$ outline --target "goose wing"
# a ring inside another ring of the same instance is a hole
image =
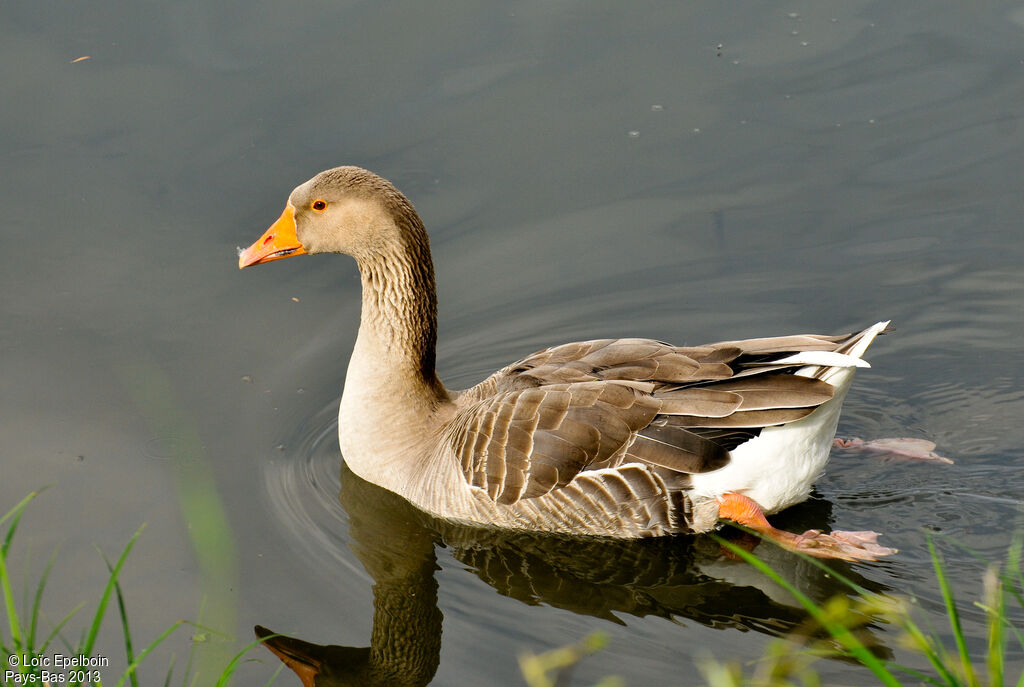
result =
[[[729,462],[729,450],[757,435],[762,427],[799,420],[832,397],[833,389],[828,383],[792,372],[809,364],[857,364],[840,352],[851,337],[830,337],[809,335],[727,342],[686,348],[646,339],[607,339],[573,343],[542,350],[507,367],[460,395],[460,409],[448,426],[448,437],[461,463],[462,472],[469,483],[486,491],[498,503],[511,504],[562,489],[583,473],[638,465],[675,489],[686,487],[686,475],[718,469]]]

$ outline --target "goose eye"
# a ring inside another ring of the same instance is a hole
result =
[[[326,209],[327,205],[325,201],[321,200],[314,200],[311,205],[312,209],[316,211],[321,212]]]

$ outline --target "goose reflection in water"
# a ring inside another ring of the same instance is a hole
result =
[[[786,593],[748,565],[724,554],[721,545],[706,536],[682,536],[637,540],[582,538],[460,526],[425,515],[399,496],[361,479],[342,466],[340,500],[349,516],[350,546],[373,580],[374,615],[369,647],[321,645],[273,633],[260,625],[255,628],[257,637],[300,678],[304,687],[339,687],[343,685],[428,685],[439,666],[443,616],[438,604],[436,547],[442,545],[497,592],[530,604],[545,604],[625,625],[622,616],[684,618],[715,628],[753,630],[776,636],[797,629],[808,618]],[[820,602],[849,590],[819,567],[801,557],[766,543],[757,547],[757,555],[812,599]],[[783,526],[800,527],[802,522],[826,522],[831,506],[826,500],[810,500],[780,516]],[[829,565],[866,589],[882,592],[885,588],[854,573],[847,563],[833,560]],[[758,541],[740,532],[738,541],[749,548]],[[888,655],[888,649],[875,645],[879,655]]]

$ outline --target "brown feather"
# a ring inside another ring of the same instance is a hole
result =
[[[744,349],[737,346],[726,346],[717,347],[706,347],[707,352],[699,357],[700,363],[730,363],[744,353]]]
[[[733,370],[729,365],[722,363],[701,363],[699,367],[692,376],[692,380],[704,380],[727,379],[733,375]]]
[[[579,360],[592,365],[596,368],[610,368],[615,366],[632,364],[656,354],[665,347],[652,341],[640,340],[619,340],[589,352]]]
[[[836,349],[836,342],[848,338],[847,336],[835,337],[816,335],[792,335],[794,336],[771,337],[750,339],[739,341],[720,342],[712,345],[716,348],[725,347],[733,348],[738,347],[746,354],[757,354],[819,350],[831,351]]]
[[[662,356],[656,359],[657,368],[650,379],[662,382],[675,382],[688,381],[699,368],[701,364],[685,355],[677,354]]]
[[[730,459],[728,451],[713,443],[681,428],[672,426],[649,426],[640,432],[626,453],[625,460],[637,460],[684,473],[700,473],[717,469],[727,464]]]
[[[788,408],[817,406],[831,399],[834,394],[834,386],[816,379],[788,374],[769,374],[740,379],[729,380],[713,385],[714,390],[726,391],[738,394],[743,398],[739,409],[744,411],[777,408]]]
[[[732,450],[760,434],[761,428],[707,428],[689,427],[686,431],[690,432],[716,444],[727,451],[732,451]]]
[[[652,379],[655,372],[658,368],[657,362],[653,360],[641,360],[627,366],[617,366],[606,369],[598,373],[598,376],[603,379],[613,380],[624,379],[638,379],[645,380]]]
[[[660,413],[664,414],[677,415],[689,415],[705,417],[725,417],[737,410],[743,402],[743,398],[740,394],[727,391],[721,391],[717,384],[713,387],[695,387],[674,390],[654,394],[655,398],[661,401]]]
[[[667,416],[669,425],[681,427],[708,427],[713,428],[736,427],[764,427],[783,424],[801,419],[813,412],[814,408],[797,408],[793,409],[779,409],[736,412],[729,416],[721,418],[708,418],[685,416]]]

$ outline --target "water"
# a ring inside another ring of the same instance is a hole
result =
[[[871,586],[915,594],[927,613],[941,610],[922,532],[932,530],[997,560],[1023,525],[1022,279],[1020,76],[1021,9],[1009,3],[900,5],[865,2],[621,7],[612,3],[448,4],[442,13],[413,3],[220,4],[46,5],[24,2],[0,9],[0,69],[6,94],[1,116],[3,221],[0,434],[3,438],[2,511],[33,489],[52,485],[28,510],[15,543],[33,572],[60,546],[45,609],[51,619],[100,594],[107,572],[93,545],[115,555],[141,523],[148,523],[121,578],[134,632],[143,645],[178,617],[203,618],[233,630],[238,639],[210,638],[199,653],[234,652],[257,623],[316,643],[367,646],[373,617],[373,576],[363,564],[355,520],[382,542],[398,517],[417,542],[451,539],[436,552],[437,605],[444,617],[435,684],[518,684],[517,653],[560,645],[601,629],[611,645],[580,667],[579,685],[616,672],[633,684],[676,684],[704,656],[751,658],[793,618],[792,602],[750,569],[701,549],[618,546],[597,556],[631,561],[618,577],[587,576],[595,555],[579,545],[554,557],[542,541],[479,540],[419,520],[340,469],[332,421],[358,319],[358,278],[351,260],[330,256],[296,259],[238,272],[234,249],[255,239],[277,217],[291,188],[324,167],[361,164],[389,178],[413,199],[431,232],[440,291],[440,376],[457,389],[542,346],[583,338],[642,335],[683,344],[804,331],[842,333],[890,317],[896,329],[871,348],[872,369],[859,372],[839,428],[842,436],[931,438],[956,466],[919,464],[837,453],[813,500],[778,521],[791,529],[824,525],[881,531],[899,556],[851,570]],[[950,574],[965,603],[980,597],[981,565],[953,545],[945,545]],[[837,590],[781,553],[777,565],[819,598]],[[150,682],[188,649],[183,634],[151,663]],[[825,664],[828,679],[852,685],[863,677],[851,666]],[[123,661],[114,622],[100,642],[114,664]],[[967,631],[982,646],[981,614],[967,605]],[[245,678],[266,680],[276,661],[268,655]],[[894,650],[894,631],[880,626],[874,633]]]

